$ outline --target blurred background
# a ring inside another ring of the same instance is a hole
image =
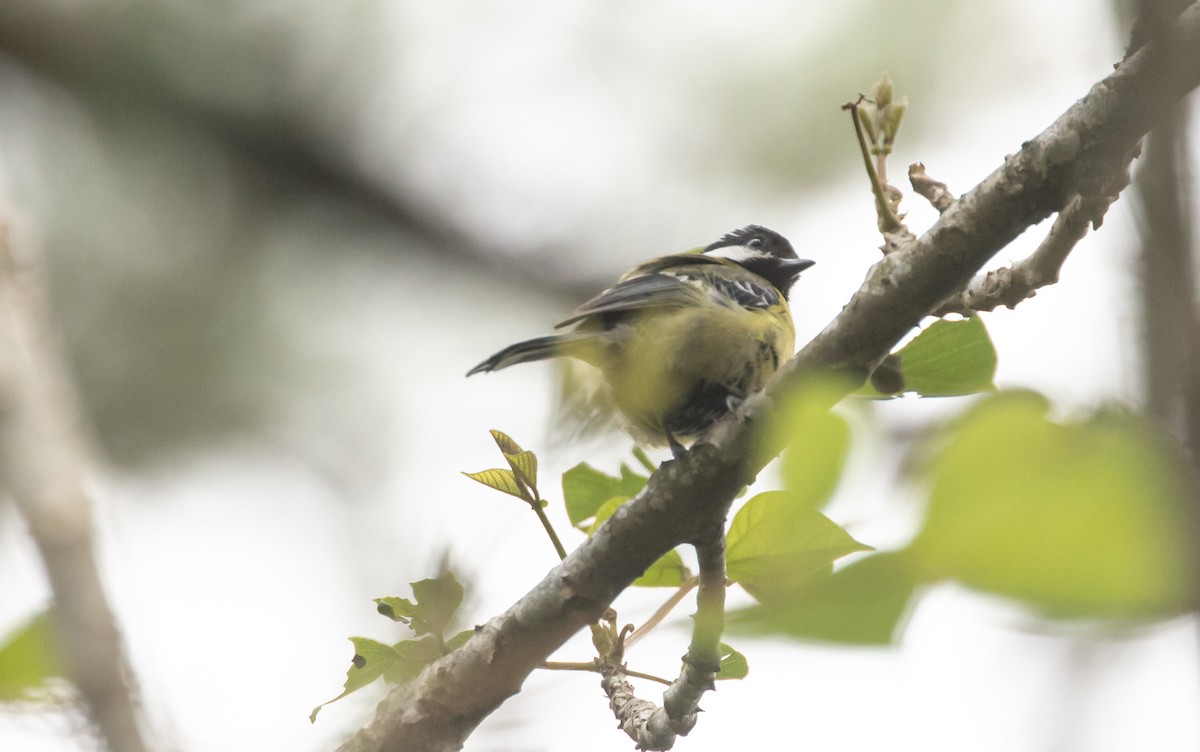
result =
[[[526,593],[555,561],[533,516],[458,474],[497,464],[488,428],[501,428],[543,458],[543,487],[580,460],[613,472],[629,450],[624,436],[562,444],[551,427],[554,369],[540,364],[465,380],[466,369],[505,344],[539,334],[635,261],[704,244],[749,222],[776,228],[816,264],[792,295],[801,343],[836,315],[878,257],[873,205],[844,104],[888,71],[911,102],[892,169],[920,160],[957,194],[973,186],[1083,94],[1121,58],[1130,25],[1108,0],[760,2],[567,3],[257,0],[6,0],[0,7],[0,208],[16,245],[42,259],[53,316],[100,458],[93,479],[100,563],[158,748],[172,750],[329,749],[372,717],[379,687],[332,705],[310,726],[309,710],[341,692],[354,635],[400,639],[370,602],[451,565],[467,585],[466,624],[481,623]],[[791,738],[798,749],[1189,750],[1200,748],[1200,657],[1192,618],[1111,632],[1045,623],[1016,605],[946,584],[926,593],[895,648],[847,648],[765,639],[740,641],[752,673],[705,699],[706,715],[681,750],[756,748]],[[998,385],[1040,389],[1064,416],[1108,403],[1141,405],[1136,204],[1126,196],[1066,262],[1062,281],[1016,309],[984,315],[999,352]],[[861,411],[851,475],[827,513],[861,541],[885,549],[913,532],[912,499],[895,483],[896,443],[961,407],[961,400],[900,400]],[[477,731],[468,750],[629,750],[592,675],[541,672]],[[0,500],[0,636],[44,607],[51,596],[36,550],[12,505]],[[78,708],[0,705],[0,750],[94,750]],[[639,669],[672,676],[689,634],[686,606],[630,658]],[[639,621],[665,594],[640,591],[617,603],[624,620]],[[937,214],[917,197],[907,199],[908,222],[919,233]],[[1019,260],[1041,240],[1034,230],[996,260]],[[580,638],[555,657],[587,661],[589,644]]]

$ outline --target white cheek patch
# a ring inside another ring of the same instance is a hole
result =
[[[755,259],[767,258],[767,254],[757,250],[744,246],[725,246],[704,253],[708,256],[726,259],[738,263],[743,263]]]

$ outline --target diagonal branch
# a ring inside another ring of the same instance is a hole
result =
[[[1123,167],[1124,159],[1162,111],[1200,83],[1200,5],[1192,4],[1171,26],[1176,55],[1168,61],[1155,44],[1141,49],[953,206],[924,235],[880,260],[841,313],[779,373],[765,391],[746,400],[736,415],[722,422],[681,460],[663,464],[637,499],[623,508],[511,608],[479,627],[466,646],[430,665],[415,681],[393,688],[377,708],[376,718],[341,747],[344,752],[375,750],[457,750],[482,719],[519,690],[526,676],[580,628],[599,617],[614,598],[666,551],[721,524],[736,493],[785,447],[765,441],[757,429],[771,418],[774,402],[811,374],[832,371],[851,376],[859,384],[904,335],[947,298],[963,288],[991,257],[1028,227],[1065,208],[1072,195],[1093,195]]]

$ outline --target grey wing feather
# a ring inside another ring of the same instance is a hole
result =
[[[627,279],[606,290],[577,308],[570,317],[556,324],[555,328],[561,328],[592,316],[657,307],[673,307],[685,305],[694,300],[698,290],[684,278],[666,274],[648,274]]]

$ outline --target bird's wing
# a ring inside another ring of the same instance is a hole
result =
[[[575,310],[570,317],[557,324],[555,328],[561,328],[592,316],[662,307],[678,307],[694,302],[700,293],[697,287],[686,276],[667,273],[651,273],[627,278],[588,301]]]

